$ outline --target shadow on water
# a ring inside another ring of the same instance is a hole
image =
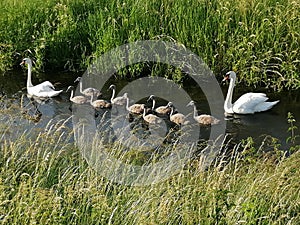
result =
[[[20,105],[23,109],[23,117],[19,118],[14,118],[10,128],[15,130],[10,132],[12,138],[16,138],[27,130],[28,132],[32,128],[39,130],[44,128],[48,125],[49,121],[56,122],[64,120],[69,120],[66,124],[72,130],[72,124],[70,118],[72,115],[70,108],[69,93],[64,92],[58,97],[50,99],[44,102],[40,102],[30,99],[26,95],[26,73],[23,71],[7,72],[0,76],[0,95],[6,97],[11,103]],[[300,91],[295,91],[275,93],[265,90],[270,100],[280,100],[280,103],[269,111],[252,115],[238,115],[231,119],[226,120],[226,132],[233,141],[237,142],[250,136],[258,141],[262,141],[267,134],[277,139],[284,149],[289,147],[285,140],[291,135],[287,132],[289,125],[287,122],[287,116],[288,112],[292,112],[296,120],[296,126],[300,128]],[[74,85],[74,80],[78,75],[65,73],[63,74],[41,74],[33,80],[33,84],[48,80],[54,83],[57,89],[61,89],[66,90],[69,85]],[[183,84],[183,88],[187,91],[189,95],[196,103],[199,114],[205,113],[209,114],[210,112],[205,96],[197,85],[193,85],[190,81]],[[210,133],[210,128],[205,127],[200,130],[200,138],[207,139]],[[249,91],[258,92],[255,90],[250,90],[236,89],[234,93],[234,100],[244,93]],[[108,83],[102,91],[104,99],[110,99],[112,93],[107,89]],[[0,119],[2,124],[8,121],[9,114],[0,112]],[[122,81],[114,82],[117,87],[117,92],[130,81]],[[168,99],[157,99],[157,106],[167,105]],[[222,90],[225,97],[227,90],[227,85],[222,85]],[[225,117],[217,119],[225,120]],[[0,107],[5,108],[3,104]]]

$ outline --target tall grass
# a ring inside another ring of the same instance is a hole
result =
[[[177,1],[165,0],[134,1],[132,0],[124,2],[119,0],[106,1],[88,0],[48,0],[44,1],[38,0],[17,1],[3,0],[0,4],[0,66],[2,70],[12,67],[21,57],[28,55],[36,59],[38,69],[68,69],[73,70],[84,69],[98,56],[105,52],[122,44],[139,40],[155,39],[170,40],[183,44],[204,59],[217,76],[221,76],[225,71],[233,69],[237,71],[241,82],[250,85],[262,85],[279,89],[284,87],[293,89],[300,87],[299,70],[299,53],[298,48],[300,40],[300,23],[299,18],[300,2],[291,0],[243,0],[238,2],[233,0],[209,1],[205,0],[191,1],[181,0]]]
[[[204,171],[199,160],[193,159],[177,174],[158,184],[141,187],[125,186],[112,182],[96,173],[92,168],[88,166],[80,151],[70,140],[72,133],[65,126],[64,121],[56,123],[49,123],[45,129],[40,131],[35,138],[30,138],[25,132],[16,139],[6,139],[4,134],[9,131],[11,127],[1,130],[0,171],[0,224],[7,224],[144,224],[299,224],[300,220],[299,206],[300,198],[299,185],[300,167],[300,147],[295,145],[293,154],[287,157],[281,149],[276,140],[268,137],[261,143],[255,143],[249,138],[236,145],[228,145],[221,151],[212,165]],[[118,157],[130,157],[127,151]],[[109,149],[112,153],[117,149]]]
[[[213,167],[205,172],[197,168],[200,162],[195,161],[189,165],[177,175],[162,183],[156,185],[144,187],[130,187],[114,184],[97,174],[87,166],[78,149],[71,145],[66,143],[61,139],[57,142],[55,138],[45,133],[41,133],[38,138],[39,143],[29,141],[24,136],[15,142],[8,142],[2,145],[1,155],[0,202],[0,223],[5,224],[166,224],[236,224],[240,223],[253,224],[299,224],[300,220],[299,213],[299,150],[289,158],[281,158],[277,161],[266,155],[258,158],[250,163],[242,156],[248,145],[244,145],[241,153],[236,152],[237,146],[229,159],[220,158]],[[54,132],[54,136],[59,132]]]

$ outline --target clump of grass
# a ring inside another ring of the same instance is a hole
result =
[[[287,138],[286,142],[292,142],[290,143],[295,144],[296,140],[296,139],[300,136],[296,134],[297,126],[294,125],[296,121],[292,113],[290,112],[288,112],[287,119],[288,124],[289,122],[290,127],[288,128],[288,132],[290,132],[290,137]]]
[[[238,72],[240,81],[247,85],[272,87],[279,90],[283,88],[295,89],[300,87],[299,70],[299,53],[298,48],[300,39],[299,32],[299,11],[300,5],[297,1],[269,0],[245,0],[237,2],[232,0],[210,1],[205,0],[195,1],[178,0],[180,1],[152,0],[145,2],[132,0],[124,2],[117,0],[108,1],[99,3],[95,0],[62,0],[58,2],[53,0],[32,0],[13,2],[6,0],[0,2],[0,69],[10,68],[24,56],[29,56],[36,59],[38,70],[49,69],[62,70],[60,69],[76,70],[85,69],[96,58],[103,53],[123,44],[140,40],[171,40],[184,45],[202,58],[214,72],[218,76],[227,71],[233,69]],[[137,74],[145,69],[145,64],[131,66],[128,70],[129,75]],[[164,74],[160,66],[157,70],[154,66],[149,69],[158,76]],[[182,78],[185,74],[181,74],[176,79]]]

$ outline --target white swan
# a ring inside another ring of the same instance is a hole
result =
[[[232,103],[232,98],[234,86],[236,78],[236,74],[234,71],[231,71],[227,72],[223,80],[224,81],[226,80],[230,80],[230,82],[226,98],[224,103],[224,107],[225,113],[230,114],[235,114],[233,113],[242,114],[252,114],[256,112],[260,112],[268,110],[273,107],[273,106],[279,102],[279,100],[271,102],[267,102],[268,98],[265,93],[247,93],[243,95],[234,103]]]
[[[27,64],[28,66],[27,88],[27,91],[28,95],[33,96],[44,98],[53,97],[59,95],[63,90],[56,91],[53,85],[53,84],[48,81],[46,81],[40,84],[33,86],[31,80],[32,62],[30,58],[24,58],[20,65]]]

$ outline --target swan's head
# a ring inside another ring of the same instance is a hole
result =
[[[113,84],[109,86],[110,91],[111,90],[115,90],[116,88],[117,87]]]
[[[67,92],[71,90],[74,90],[74,86],[69,86],[66,91]]]
[[[222,81],[230,80],[231,79],[235,79],[236,77],[236,73],[234,71],[230,71],[226,73]]]
[[[172,102],[168,102],[167,107],[173,107],[173,103]]]
[[[80,82],[82,78],[81,77],[77,77],[75,81],[74,79],[74,83],[79,82]]]
[[[32,66],[32,60],[29,58],[24,58],[20,64],[21,65],[27,64],[31,66]]]
[[[190,106],[194,106],[195,103],[192,99],[187,105],[187,107]]]
[[[146,100],[148,101],[153,100],[155,96],[154,95],[150,95],[148,99]]]

